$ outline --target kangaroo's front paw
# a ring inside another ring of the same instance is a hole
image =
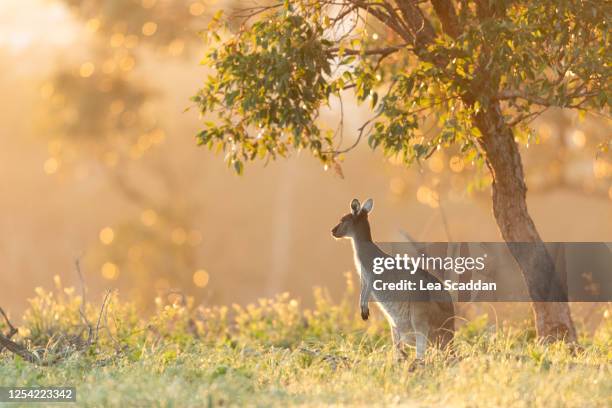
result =
[[[361,310],[361,316],[364,321],[369,319],[369,309],[367,308]]]
[[[408,369],[409,372],[413,372],[417,370],[417,369],[421,367],[425,364],[423,359],[415,358],[410,364],[409,368]]]

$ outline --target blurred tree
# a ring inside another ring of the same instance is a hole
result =
[[[609,113],[611,63],[609,27],[611,5],[606,2],[559,0],[516,1],[388,0],[365,1],[359,0],[323,1],[299,0],[254,7],[243,11],[244,24],[232,35],[218,14],[210,24],[208,36],[212,45],[204,62],[215,70],[192,100],[209,119],[198,136],[200,144],[225,152],[227,162],[240,174],[246,161],[287,156],[291,149],[307,149],[324,163],[340,170],[339,160],[367,134],[370,147],[383,149],[386,155],[398,155],[405,164],[426,159],[442,148],[457,144],[463,157],[486,164],[492,181],[493,212],[505,241],[533,242],[536,250],[525,270],[524,276],[533,299],[568,299],[527,209],[525,180],[519,145],[534,138],[527,124],[551,107]],[[341,97],[344,90],[352,90],[359,101],[368,101],[376,114],[362,126],[354,145],[343,149],[336,145],[343,135],[323,127],[318,114],[334,96]],[[540,338],[577,340],[567,303],[534,302],[536,328]],[[434,133],[424,130],[433,121],[440,130]],[[609,137],[600,147],[606,151],[610,142]]]
[[[106,178],[122,197],[139,209],[136,216],[100,229],[100,244],[88,251],[88,259],[100,269],[102,277],[108,280],[117,280],[133,288],[144,298],[153,291],[164,292],[176,286],[188,291],[196,285],[203,287],[208,282],[196,282],[193,274],[200,271],[196,249],[202,240],[202,234],[195,226],[199,201],[179,178],[167,156],[151,154],[166,140],[166,129],[154,107],[160,91],[151,87],[146,77],[136,72],[147,55],[178,58],[188,55],[190,48],[199,38],[198,31],[204,18],[214,13],[214,8],[208,2],[200,0],[169,1],[163,0],[56,0],[65,4],[83,23],[86,35],[81,38],[86,50],[79,63],[69,63],[65,59],[41,87],[43,114],[39,123],[48,137],[50,158],[44,166],[49,174],[61,175],[72,167],[77,178],[82,167],[79,163],[97,161]]]
[[[182,49],[192,41],[198,38],[197,34],[202,20],[198,17],[210,15],[212,6],[210,1],[202,0],[181,0],[175,1],[159,0],[59,0],[67,5],[76,16],[85,21],[89,29],[100,33],[114,46],[120,45],[126,42],[137,44],[142,41],[150,47],[156,47],[162,49],[169,47],[168,51]]]

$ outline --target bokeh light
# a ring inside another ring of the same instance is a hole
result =
[[[573,147],[578,148],[582,148],[585,146],[586,142],[586,137],[585,132],[579,129],[575,129],[571,134],[570,139],[571,142]]]
[[[155,22],[149,21],[144,24],[142,28],[142,33],[146,36],[151,36],[155,34],[157,30],[157,25]]]
[[[120,33],[114,33],[110,38],[110,43],[111,47],[117,48],[122,46],[125,40],[125,38],[124,34]]]
[[[60,165],[60,161],[55,158],[50,158],[45,161],[43,166],[45,173],[46,173],[50,175],[56,173]]]
[[[193,275],[193,282],[196,286],[200,288],[204,288],[208,284],[209,280],[209,275],[207,271],[202,269],[196,271]]]
[[[86,28],[89,32],[94,33],[100,28],[101,23],[99,18],[90,18],[86,23]]]
[[[79,72],[81,76],[81,77],[86,78],[90,77],[94,72],[95,71],[95,67],[93,63],[91,62],[86,62],[81,65]]]
[[[439,208],[439,196],[437,192],[429,187],[422,184],[417,190],[416,196],[418,201],[423,204],[430,206],[432,208]]]
[[[190,5],[189,10],[190,13],[195,16],[199,16],[203,14],[205,10],[205,6],[200,2],[195,2]]]
[[[171,236],[171,238],[174,244],[179,245],[183,245],[187,240],[187,232],[182,228],[176,228],[172,231]]]
[[[604,159],[597,159],[593,161],[593,173],[595,178],[602,179],[612,176],[612,165]]]
[[[117,265],[115,263],[111,262],[106,262],[102,265],[101,270],[102,277],[108,280],[115,280],[118,278],[119,274],[119,269]]]
[[[105,245],[110,245],[113,241],[115,237],[115,235],[114,230],[110,227],[105,227],[100,231],[99,236],[100,241]]]

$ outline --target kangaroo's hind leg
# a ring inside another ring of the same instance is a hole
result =
[[[416,360],[422,360],[424,359],[428,344],[428,327],[421,327],[419,328],[415,328],[416,346]]]
[[[414,370],[417,366],[422,365],[429,342],[428,340],[430,332],[430,328],[426,310],[422,307],[421,303],[411,309],[411,324],[414,331],[416,347],[416,357],[409,370]]]
[[[402,347],[402,343],[401,332],[397,326],[391,326],[391,331],[392,339],[394,350],[394,357],[396,361],[402,361],[406,359],[407,355]]]
[[[410,311],[410,322],[415,335],[416,345],[416,358],[421,360],[425,357],[425,353],[428,345],[428,340],[430,333],[430,327],[427,310],[426,309],[427,306],[420,303],[415,302]]]

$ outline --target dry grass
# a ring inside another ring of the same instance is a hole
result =
[[[581,339],[582,350],[572,352],[563,344],[542,345],[534,341],[532,330],[515,326],[495,329],[484,316],[464,325],[457,334],[453,355],[430,350],[426,365],[415,372],[408,372],[408,364],[394,364],[385,323],[379,318],[365,324],[359,320],[350,295],[338,303],[331,302],[320,290],[315,292],[316,306],[311,310],[305,310],[286,294],[247,307],[217,308],[194,307],[188,299],[177,298],[175,305],[157,299],[157,314],[145,320],[139,316],[133,304],[121,303],[113,294],[103,316],[98,340],[89,347],[71,349],[69,339],[86,338],[81,311],[81,297],[59,284],[53,293],[38,289],[14,339],[45,361],[54,361],[49,367],[32,364],[6,351],[0,355],[0,377],[4,386],[76,386],[79,405],[88,406],[282,406],[291,405],[310,406],[333,405],[367,406],[548,407],[612,407],[612,319],[606,319],[593,335]],[[97,319],[100,308],[87,303],[82,309],[90,322]],[[0,325],[0,331],[8,332],[6,326]]]

